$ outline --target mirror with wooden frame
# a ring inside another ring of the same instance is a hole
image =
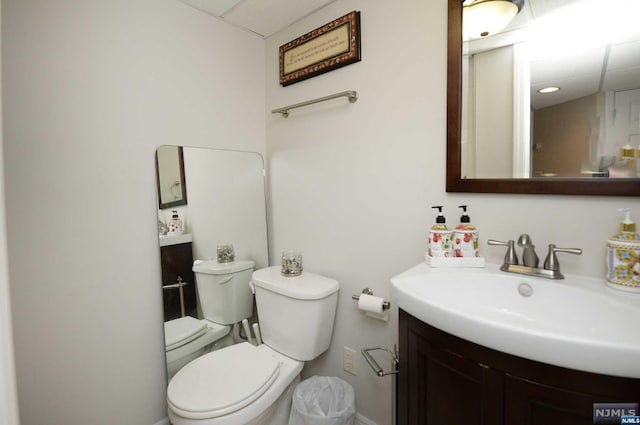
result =
[[[187,205],[187,196],[183,154],[182,146],[174,146],[164,145],[159,147],[156,152],[156,172],[159,209],[165,209],[183,205]]]
[[[547,173],[538,174],[531,170],[523,175],[518,174],[505,176],[499,173],[486,175],[474,175],[466,170],[464,163],[467,159],[468,118],[462,114],[468,112],[468,106],[462,102],[468,102],[469,93],[464,92],[464,88],[469,88],[469,83],[463,80],[463,71],[468,72],[468,63],[463,55],[468,56],[470,47],[463,42],[463,6],[470,1],[448,0],[448,30],[447,119],[447,171],[446,188],[447,192],[502,193],[537,194],[594,195],[627,196],[640,196],[640,179],[636,173],[621,178],[613,173],[578,173],[573,174]],[[516,126],[514,114],[503,114],[500,119],[505,120],[507,126]],[[535,144],[528,140],[525,150],[530,155]],[[626,47],[639,48],[640,42],[626,43]],[[562,3],[578,4],[577,0],[566,0]],[[635,153],[640,152],[640,147],[635,143],[633,147]],[[527,103],[523,109],[528,114],[532,114]],[[527,85],[525,98],[529,99],[529,89]],[[640,157],[629,161],[639,164]],[[486,106],[482,112],[490,112],[491,108]],[[636,49],[634,57],[639,58],[640,54]],[[508,143],[515,143],[515,138],[510,138]],[[633,68],[639,76],[640,68]],[[640,105],[636,112],[640,117]],[[492,158],[488,161],[490,168]],[[485,44],[489,41],[482,40]]]

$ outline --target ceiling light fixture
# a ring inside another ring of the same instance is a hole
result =
[[[497,33],[507,26],[523,7],[525,0],[478,0],[472,1],[466,0],[463,5],[463,39],[465,40],[488,37]]]
[[[556,92],[560,90],[560,88],[555,86],[552,86],[548,87],[542,88],[538,90],[539,93],[544,94]]]

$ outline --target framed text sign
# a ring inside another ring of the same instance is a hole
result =
[[[356,62],[361,61],[360,30],[360,12],[353,11],[279,47],[280,85],[286,86]]]

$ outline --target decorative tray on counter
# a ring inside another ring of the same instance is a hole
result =
[[[477,268],[485,267],[485,257],[432,257],[425,253],[425,260],[426,264],[432,267],[479,267]]]

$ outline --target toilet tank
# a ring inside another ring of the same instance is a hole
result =
[[[204,318],[213,322],[224,325],[231,325],[253,315],[253,296],[250,286],[251,276],[254,266],[254,261],[236,261],[229,263],[219,263],[215,260],[195,260],[193,267],[199,304]]]
[[[254,289],[262,339],[270,347],[287,356],[300,361],[307,361],[315,358],[328,349],[333,331],[339,286],[336,280],[304,271],[301,275],[294,277],[281,276],[281,267],[275,266],[254,271],[252,278],[252,285]]]

